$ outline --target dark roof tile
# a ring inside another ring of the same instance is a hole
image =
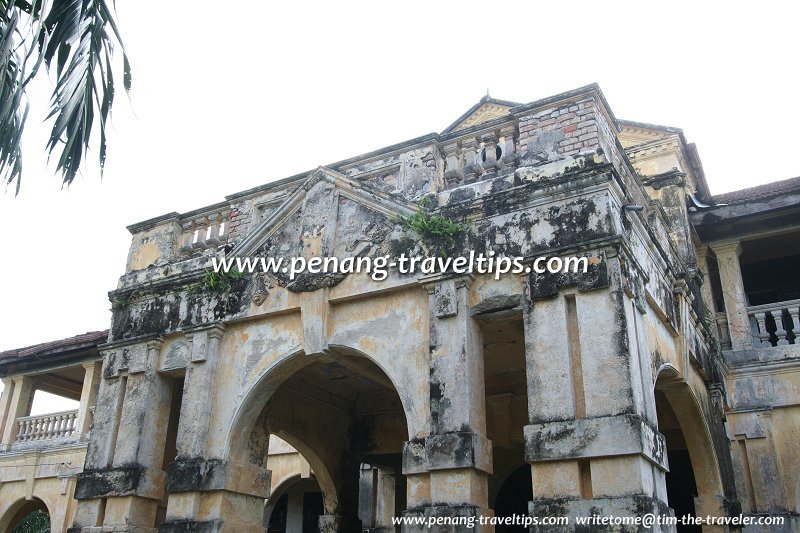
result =
[[[76,349],[87,348],[107,342],[109,331],[104,329],[103,331],[94,331],[71,337],[20,348],[0,352],[0,363],[32,357],[52,354]]]
[[[800,176],[788,179],[769,183],[735,191],[719,194],[712,197],[713,203],[718,204],[736,204],[759,200],[793,192],[800,191]]]

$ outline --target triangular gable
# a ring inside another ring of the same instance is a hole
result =
[[[442,132],[444,134],[462,130],[509,114],[510,109],[519,105],[518,103],[502,100],[494,99],[487,95],[484,97]]]
[[[315,188],[324,183],[332,185],[341,197],[349,199],[369,209],[390,217],[412,214],[415,210],[414,206],[387,193],[363,184],[329,168],[320,167],[309,174],[305,181],[273,212],[266,217],[254,230],[244,237],[228,255],[232,257],[237,256],[246,256],[255,252],[271,235],[280,230],[285,223],[302,208],[307,197]]]
[[[619,120],[620,130],[618,137],[621,143],[625,149],[649,143],[655,141],[659,141],[673,137],[681,131],[677,128],[629,121]]]

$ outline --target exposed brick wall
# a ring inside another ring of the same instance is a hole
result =
[[[523,156],[521,165],[539,164],[592,151],[601,148],[611,162],[618,158],[614,129],[601,111],[599,102],[591,95],[577,101],[566,102],[519,117],[519,128],[518,151]]]
[[[234,204],[231,211],[228,232],[228,242],[234,241],[244,236],[249,232],[252,221],[251,212],[247,205],[241,204]]]

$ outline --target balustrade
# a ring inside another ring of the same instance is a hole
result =
[[[62,412],[33,416],[21,417],[17,419],[18,429],[16,438],[16,442],[21,442],[42,441],[74,436],[76,432],[76,426],[78,410],[71,410]]]
[[[800,299],[753,306],[747,308],[753,334],[755,347],[765,347],[782,346],[796,343],[797,334],[800,327]]]

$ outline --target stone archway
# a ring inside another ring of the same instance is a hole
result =
[[[381,527],[394,516],[399,515],[405,505],[405,480],[401,468],[403,445],[409,438],[405,410],[394,384],[385,373],[371,358],[357,351],[344,348],[334,348],[328,354],[312,355],[298,354],[287,359],[262,378],[247,397],[231,433],[230,456],[235,462],[265,465],[270,433],[277,435],[297,449],[309,463],[322,490],[324,513],[320,518],[320,531],[352,531],[363,526],[368,529]],[[363,464],[382,470],[381,489],[365,487],[361,472]],[[372,499],[380,499],[381,505],[376,505],[363,495],[368,491]],[[375,509],[381,509],[383,513],[379,517]]]
[[[0,519],[0,531],[36,531],[29,527],[36,527],[41,526],[42,531],[49,531],[51,515],[46,504],[41,500],[37,498],[29,500],[21,500],[11,505]],[[18,529],[23,527],[27,529]]]
[[[304,532],[309,530],[316,531],[319,517],[323,513],[324,505],[320,487],[313,475],[305,478],[297,475],[285,480],[273,490],[265,508],[264,523],[268,533],[287,533],[300,530]]]
[[[714,450],[708,424],[696,396],[688,384],[677,377],[675,369],[664,369],[658,374],[654,392],[659,431],[665,438],[670,471],[666,475],[668,505],[673,508],[678,519],[684,514],[722,516],[724,512],[722,505],[723,491],[718,459]],[[718,529],[708,526],[702,528],[678,525],[677,532],[714,531]]]

